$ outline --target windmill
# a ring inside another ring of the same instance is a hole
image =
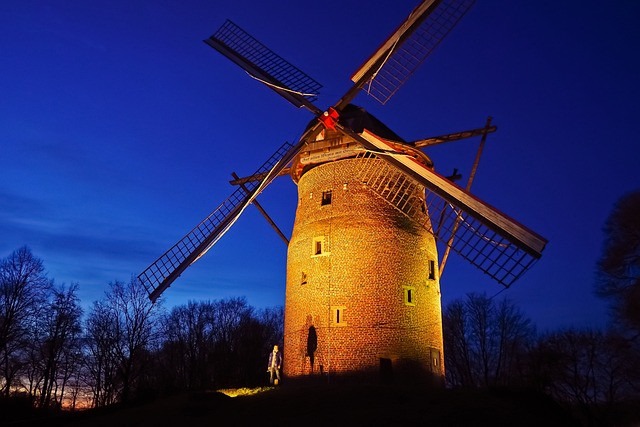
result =
[[[254,174],[241,178],[234,174],[235,191],[221,205],[138,276],[153,302],[192,264],[206,253],[230,228],[248,205],[253,204],[268,217],[255,198],[278,176],[289,175],[298,186],[298,203],[291,239],[276,229],[288,245],[285,306],[284,373],[290,378],[324,373],[335,377],[370,376],[441,379],[444,374],[440,290],[440,276],[450,249],[499,283],[508,288],[540,258],[547,240],[479,199],[466,190],[433,170],[433,162],[421,149],[435,144],[481,136],[481,148],[488,134],[497,129],[489,122],[482,128],[408,142],[352,101],[362,90],[385,104],[470,8],[474,0],[423,0],[392,34],[351,77],[353,85],[336,103],[324,110],[315,105],[320,84],[279,56],[231,21],[227,21],[205,42],[297,107],[309,110],[314,116],[297,143],[284,143]]]

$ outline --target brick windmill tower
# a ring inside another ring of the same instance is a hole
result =
[[[288,247],[284,350],[286,359],[285,372],[288,377],[327,375],[332,378],[346,376],[392,377],[406,372],[418,379],[420,372],[438,377],[444,374],[441,360],[442,336],[436,240],[429,231],[430,221],[424,202],[424,186],[410,183],[401,173],[362,148],[357,141],[337,131],[325,130],[293,160],[291,174],[298,187],[298,204],[291,240]],[[342,110],[341,119],[358,133],[365,131],[393,142],[394,149],[412,158],[423,168],[432,168],[431,160],[413,146],[399,143],[400,138],[360,108],[350,105]]]
[[[284,372],[289,379],[320,375],[332,378],[441,379],[444,374],[440,287],[440,276],[450,249],[508,288],[541,256],[546,240],[469,193],[469,183],[464,189],[434,171],[432,161],[420,149],[436,144],[482,135],[481,148],[488,133],[496,130],[489,122],[483,128],[407,142],[363,109],[350,103],[362,89],[384,105],[473,4],[472,0],[424,0],[352,77],[353,87],[336,103],[324,111],[314,104],[320,85],[230,21],[204,41],[296,106],[306,108],[315,115],[296,144],[286,143],[252,175],[241,179],[234,174],[235,193],[137,277],[154,302],[184,270],[210,249],[222,236],[250,203],[259,208],[288,244],[285,309]],[[280,232],[255,199],[277,176],[290,175],[298,187],[298,206],[290,240]]]

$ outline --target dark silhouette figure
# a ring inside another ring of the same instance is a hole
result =
[[[307,344],[307,354],[310,360],[311,370],[312,374],[314,372],[314,368],[315,352],[317,349],[317,335],[316,330],[314,326],[310,326],[308,331]]]

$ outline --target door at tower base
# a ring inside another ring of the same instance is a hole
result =
[[[297,181],[299,200],[288,252],[285,307],[284,374],[289,378],[324,376],[331,379],[379,379],[383,381],[434,381],[440,384],[444,374],[441,310],[437,252],[434,237],[421,224],[428,224],[427,211],[418,209],[419,219],[411,220],[373,191],[357,177],[360,159],[348,158],[318,165],[306,171]],[[413,194],[403,194],[409,203],[423,203],[424,189],[415,189]],[[388,185],[391,192],[397,180],[390,176]]]

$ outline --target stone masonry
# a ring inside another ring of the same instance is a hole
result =
[[[288,252],[285,307],[284,373],[287,378],[299,378],[322,375],[331,378],[362,375],[394,379],[430,377],[441,381],[444,374],[442,359],[443,346],[437,250],[434,237],[418,223],[428,223],[427,213],[416,221],[411,221],[360,181],[357,172],[359,159],[347,158],[317,165],[306,171],[298,180],[298,205]],[[425,196],[423,192],[412,196],[421,199]]]

